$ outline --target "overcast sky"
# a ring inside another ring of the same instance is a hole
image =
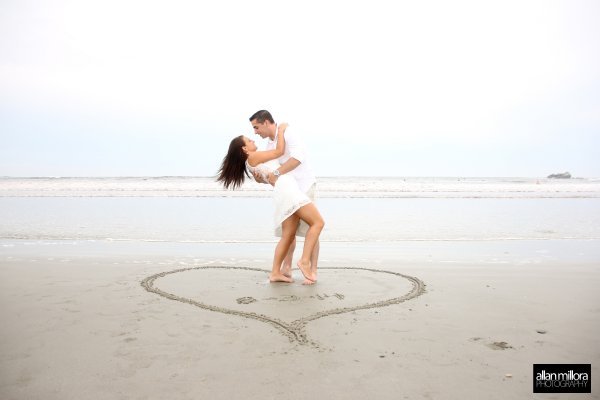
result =
[[[37,1],[1,0],[0,5],[0,176],[117,176],[214,175],[232,137],[242,134],[254,136],[247,118],[258,109],[270,109],[277,120],[286,120],[306,139],[317,175],[464,176],[541,176],[569,170],[574,176],[599,177],[600,169],[600,1],[378,1],[231,1],[65,0]]]

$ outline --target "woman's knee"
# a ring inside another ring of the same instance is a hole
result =
[[[310,226],[320,227],[324,227],[324,221],[317,208],[316,208],[312,203],[308,205],[301,208],[298,212],[298,216],[303,220]]]
[[[319,222],[321,230],[322,229],[323,229],[325,225],[325,222],[322,217]]]
[[[318,229],[321,230],[324,228],[325,224],[324,219],[319,215],[313,222],[312,226],[313,226]]]

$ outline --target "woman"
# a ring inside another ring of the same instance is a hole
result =
[[[297,183],[293,177],[283,174],[275,181],[273,194],[275,206],[274,222],[276,231],[280,227],[282,232],[280,241],[276,246],[272,269],[269,279],[272,282],[292,282],[291,277],[286,276],[280,271],[281,265],[295,236],[299,220],[303,220],[309,227],[306,233],[304,246],[301,258],[297,264],[306,279],[305,283],[311,284],[316,282],[316,272],[311,271],[311,254],[324,226],[324,222],[316,206],[299,188]],[[262,175],[266,182],[269,173],[280,166],[275,160],[283,155],[285,147],[285,139],[284,135],[287,124],[279,124],[277,132],[277,145],[274,150],[258,151],[254,141],[242,135],[233,139],[230,144],[228,152],[224,158],[216,180],[222,182],[225,187],[235,189],[241,186],[249,174],[248,171]]]

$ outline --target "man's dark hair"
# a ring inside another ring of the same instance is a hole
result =
[[[271,123],[275,123],[275,122],[270,112],[266,110],[260,110],[253,114],[249,119],[251,122],[256,119],[258,123],[265,123],[263,122],[268,121]]]

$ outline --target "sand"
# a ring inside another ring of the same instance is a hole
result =
[[[140,282],[146,290],[171,300],[227,315],[252,319],[270,324],[278,329],[292,341],[319,347],[317,343],[310,341],[305,331],[306,324],[317,319],[345,313],[388,306],[401,303],[419,296],[425,292],[425,284],[417,278],[393,272],[369,268],[343,267],[322,267],[320,271],[322,284],[313,288],[305,288],[283,283],[269,283],[265,278],[271,272],[265,269],[228,266],[202,266],[174,270],[153,275]],[[156,284],[157,279],[170,278],[168,291],[160,289]],[[241,293],[251,293],[260,299],[250,296],[245,296],[235,299],[239,307],[234,307],[233,298]],[[215,289],[215,282],[222,286]],[[350,290],[350,294],[339,293]],[[257,283],[263,284],[257,287]]]
[[[295,271],[296,284],[267,284],[269,245],[192,245],[181,248],[144,244],[91,243],[84,246],[18,242],[3,248],[0,258],[0,399],[7,399],[364,399],[532,399],[600,398],[594,386],[591,395],[532,395],[532,364],[537,363],[592,363],[592,377],[598,377],[600,318],[600,265],[593,243],[432,243],[345,247],[342,243],[323,246],[320,282],[313,286],[302,286],[299,271]]]

